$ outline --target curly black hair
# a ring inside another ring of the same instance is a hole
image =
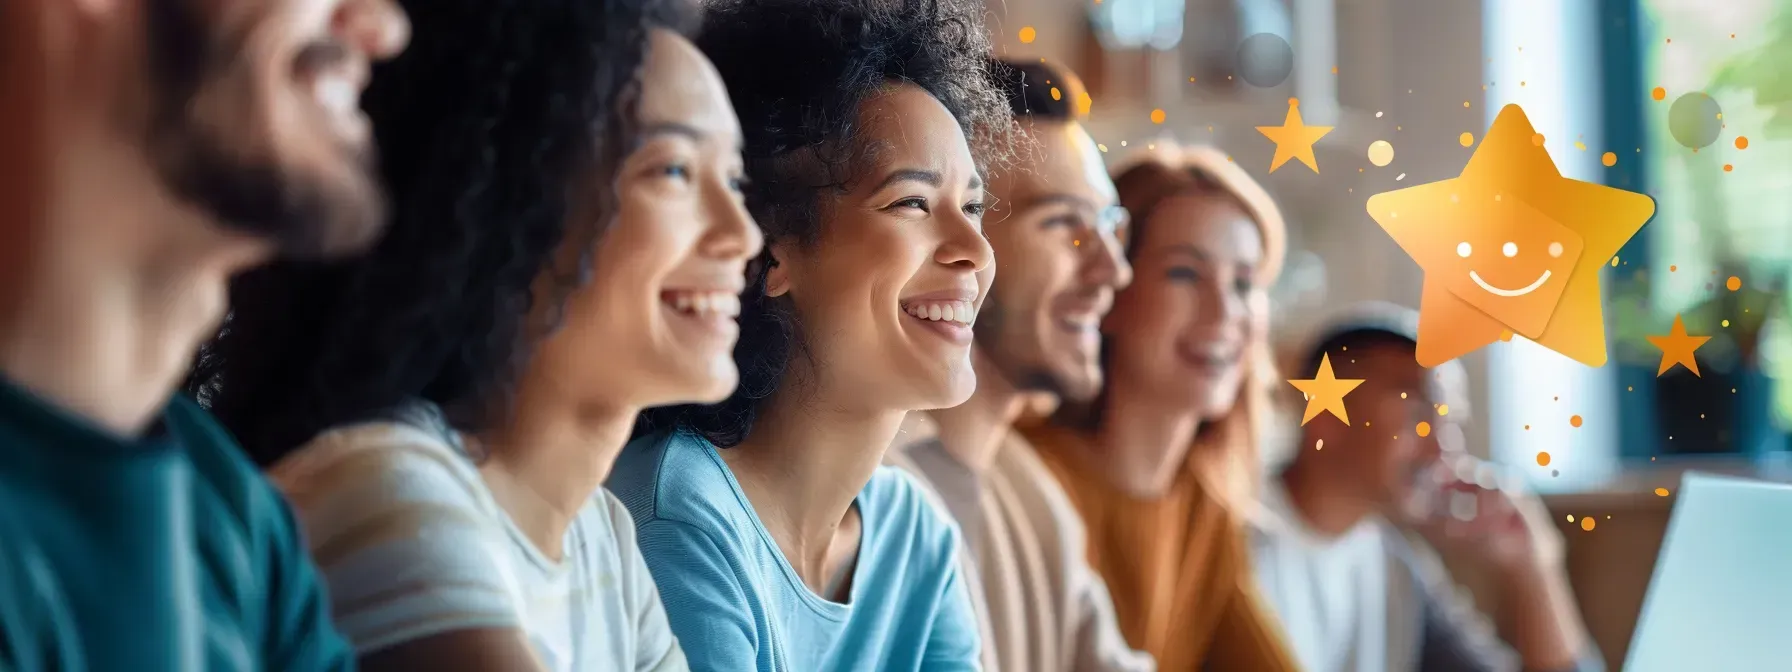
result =
[[[383,239],[363,257],[338,262],[283,261],[243,274],[230,285],[231,312],[216,338],[203,347],[186,389],[206,404],[259,464],[269,465],[324,430],[341,424],[390,417],[418,397],[440,405],[453,428],[476,432],[504,421],[520,370],[536,342],[559,320],[555,310],[533,311],[536,302],[560,302],[589,275],[590,244],[578,259],[562,259],[563,243],[594,242],[616,209],[614,188],[586,197],[573,190],[588,177],[610,178],[625,151],[651,29],[660,27],[686,33],[695,19],[695,7],[680,0],[404,0],[416,37],[402,56],[377,68],[362,102],[376,129],[382,177],[390,193],[394,216]]]
[[[746,190],[747,205],[766,235],[767,250],[753,265],[739,318],[741,333],[733,355],[740,371],[740,385],[728,399],[716,405],[687,405],[648,410],[637,424],[637,435],[673,427],[689,428],[721,447],[737,446],[751,430],[759,404],[779,386],[791,358],[803,352],[798,325],[787,303],[764,294],[772,242],[813,243],[820,229],[819,199],[829,190],[844,191],[863,164],[858,124],[860,104],[894,82],[916,85],[940,101],[962,126],[981,169],[999,169],[1011,155],[1014,123],[1007,102],[989,74],[989,46],[981,21],[982,3],[965,0],[723,0],[708,4],[698,44],[720,71],[743,125],[746,168],[753,180]]]

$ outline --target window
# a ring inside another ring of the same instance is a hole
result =
[[[1487,357],[1488,411],[1478,416],[1488,423],[1492,458],[1520,470],[1539,491],[1563,491],[1596,485],[1617,470],[1623,418],[1614,389],[1620,377],[1615,366],[1590,368],[1518,336],[1509,343],[1496,343],[1484,349]],[[1547,138],[1580,139],[1589,149],[1603,146],[1618,130],[1601,123],[1602,91],[1612,75],[1603,68],[1599,40],[1605,16],[1601,8],[1611,2],[1562,2],[1558,0],[1508,0],[1483,3],[1486,93],[1484,124],[1490,124],[1504,104],[1520,104],[1535,129]],[[1595,151],[1576,151],[1569,140],[1551,141],[1547,148],[1559,172],[1572,179],[1598,181],[1610,175]],[[1551,455],[1547,465],[1539,464],[1539,452]],[[1577,415],[1584,419],[1577,427],[1572,419]]]
[[[1620,367],[1618,396],[1623,414],[1623,453],[1630,457],[1699,453],[1761,453],[1787,449],[1786,427],[1792,427],[1792,332],[1786,289],[1792,274],[1792,95],[1783,72],[1792,59],[1792,4],[1781,0],[1625,0],[1634,3],[1634,23],[1606,26],[1608,43],[1630,43],[1628,64],[1622,49],[1606,51],[1607,71],[1629,69],[1642,80],[1632,87],[1607,87],[1607,125],[1633,128],[1634,146],[1608,148],[1636,165],[1614,174],[1656,197],[1658,212],[1637,242],[1620,255],[1622,265],[1608,279],[1608,317],[1614,362]],[[1689,332],[1713,337],[1697,354],[1701,377],[1679,370],[1655,377],[1660,354],[1644,337],[1667,332],[1678,314]],[[1714,143],[1695,151],[1680,142],[1698,131],[1700,115],[1681,118],[1671,112],[1676,104],[1691,106],[1702,91],[1721,109]],[[1741,281],[1738,291],[1726,287],[1732,275]]]
[[[1102,45],[1109,49],[1135,49],[1149,47],[1159,50],[1168,50],[1176,47],[1183,37],[1185,0],[1108,0],[1092,8],[1092,21]]]

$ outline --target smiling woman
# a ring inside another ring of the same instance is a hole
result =
[[[687,7],[676,0],[416,0],[418,37],[413,50],[377,74],[366,102],[380,138],[384,174],[396,207],[390,232],[368,257],[324,266],[289,263],[245,275],[234,289],[234,313],[193,380],[290,499],[335,601],[333,616],[369,670],[665,670],[685,667],[622,503],[600,488],[641,407],[726,398],[739,376],[732,360],[737,295],[763,242],[742,201],[741,131],[718,73],[678,28]]]
[[[1003,156],[1011,122],[1004,100],[986,78],[979,3],[944,0],[743,0],[710,6],[700,44],[718,65],[741,112],[749,172],[748,204],[766,231],[767,249],[753,271],[742,303],[741,388],[721,405],[664,409],[644,414],[640,436],[622,456],[611,486],[630,507],[677,634],[696,669],[860,669],[901,670],[973,670],[979,659],[978,626],[955,561],[957,534],[908,476],[878,466],[907,411],[958,405],[977,383],[968,354],[993,255],[982,231],[984,165]]]

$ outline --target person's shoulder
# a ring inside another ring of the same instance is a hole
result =
[[[595,541],[604,548],[600,552],[609,552],[612,548],[617,556],[625,558],[638,553],[634,518],[625,504],[613,493],[601,486],[576,516],[575,522],[583,531],[588,541]]]
[[[885,505],[893,504],[899,507],[910,507],[927,503],[928,488],[918,476],[898,466],[884,464],[876,468],[861,495]]]
[[[346,499],[408,500],[413,499],[446,500],[484,508],[490,498],[472,460],[439,432],[399,421],[377,421],[351,425],[324,431],[268,470],[270,478],[299,509],[307,511],[328,502],[347,504]]]
[[[52,562],[26,531],[6,510],[0,509],[0,539],[7,540],[0,544],[0,594],[7,597],[0,601],[0,644],[0,669],[41,669],[50,660],[80,668],[82,656],[78,632],[58,575]]]
[[[228,495],[246,496],[255,484],[263,482],[259,472],[224,427],[194,401],[183,396],[175,396],[163,412],[163,423],[173,437],[201,480]]]
[[[1043,453],[1052,453],[1082,444],[1088,440],[1083,431],[1048,420],[1015,425],[1011,433],[1020,437]]]
[[[737,517],[728,514],[741,506],[725,467],[712,444],[700,435],[681,429],[665,430],[637,438],[624,447],[605,485],[625,507],[637,525],[656,520],[672,520],[704,527],[738,524]]]
[[[1081,549],[1084,535],[1084,522],[1069,493],[1027,440],[1015,432],[1010,432],[1004,440],[993,464],[990,481],[1004,496],[1016,498],[1032,527],[1051,529],[1062,542]]]
[[[215,500],[205,513],[209,515],[221,515],[234,529],[213,527],[204,532],[209,535],[227,532],[255,536],[263,528],[278,526],[287,516],[282,499],[267,479],[241,449],[225,428],[194,401],[183,396],[175,396],[163,412],[163,422],[184,455],[195,476],[195,486]]]
[[[1004,439],[992,465],[992,475],[1006,487],[1053,507],[1054,514],[1067,512],[1074,515],[1067,492],[1030,442],[1012,430]]]
[[[934,493],[913,474],[892,466],[879,466],[861,493],[866,505],[861,508],[861,514],[875,516],[874,520],[868,522],[868,527],[889,532],[903,531],[915,542],[951,548],[956,546],[957,527]]]
[[[1017,426],[1011,430],[1002,452],[1016,444],[1026,447],[1024,453],[1032,463],[1037,465],[1067,492],[1075,489],[1073,481],[1076,471],[1070,461],[1074,459],[1073,453],[1086,441],[1077,430],[1045,422],[1024,426]]]

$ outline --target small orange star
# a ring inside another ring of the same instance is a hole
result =
[[[1287,381],[1305,394],[1308,399],[1301,424],[1305,424],[1322,412],[1330,412],[1347,425],[1350,425],[1343,398],[1362,383],[1363,379],[1337,379],[1329,362],[1329,353],[1323,356],[1315,379],[1303,380],[1291,379]]]
[[[1257,130],[1275,143],[1276,148],[1269,172],[1273,172],[1290,159],[1298,159],[1318,174],[1313,146],[1319,139],[1331,131],[1334,127],[1306,126],[1303,121],[1298,109],[1298,100],[1290,97],[1288,110],[1283,126],[1258,126]]]
[[[1693,352],[1710,340],[1710,336],[1690,336],[1686,333],[1681,316],[1677,313],[1670,334],[1662,336],[1650,335],[1645,338],[1663,352],[1658,369],[1658,377],[1664,374],[1676,364],[1683,365],[1696,376],[1701,376]]]

